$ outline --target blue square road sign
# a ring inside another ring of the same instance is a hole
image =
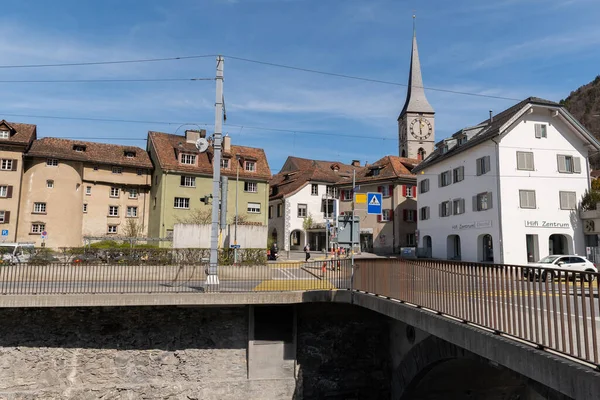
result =
[[[8,236],[9,232],[7,229],[3,229],[5,230],[2,230],[1,235],[4,236]]]
[[[367,213],[370,214],[382,214],[382,193],[370,192],[368,193],[367,194]]]

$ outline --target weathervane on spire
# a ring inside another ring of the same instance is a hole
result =
[[[417,11],[413,10],[413,16],[412,14],[413,22],[413,35],[416,35],[416,12]]]

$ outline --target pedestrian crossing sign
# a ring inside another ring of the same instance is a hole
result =
[[[381,214],[382,212],[382,193],[370,192],[368,193],[367,194],[367,213],[370,214]]]

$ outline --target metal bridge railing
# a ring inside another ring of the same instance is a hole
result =
[[[207,292],[276,291],[349,289],[352,270],[350,259],[343,259],[302,263],[266,263],[262,265],[227,265],[218,267],[219,286],[205,285],[207,265],[186,263],[163,265],[136,262],[106,263],[95,262],[67,263],[55,262],[38,265],[23,263],[0,265],[0,295],[78,294],[110,294]]]
[[[485,264],[445,261],[397,259],[393,258],[357,259],[353,270],[349,257],[325,261],[270,263],[259,265],[232,265],[219,267],[219,286],[206,285],[206,265],[186,263],[155,265],[151,263],[50,263],[42,265],[24,264],[0,264],[0,295],[177,293],[278,291],[350,289],[391,298],[503,334],[529,342],[540,348],[549,349],[600,367],[600,309],[598,301],[600,275],[595,273],[570,272],[563,269],[547,269],[525,266]]]
[[[425,260],[371,259],[356,261],[353,289],[392,298],[456,318],[462,321],[490,329],[496,333],[511,336],[534,344],[539,348],[549,349],[595,365],[598,370],[600,357],[599,344],[600,311],[598,306],[599,274],[520,266]]]

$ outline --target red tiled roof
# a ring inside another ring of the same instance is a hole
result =
[[[273,200],[293,194],[302,188],[307,182],[318,182],[334,184],[346,181],[351,182],[353,166],[335,161],[330,161],[314,160],[290,156],[287,159],[281,171],[276,175],[269,182],[275,193],[269,199]]]
[[[388,155],[373,163],[363,167],[356,172],[356,183],[363,183],[394,180],[399,178],[416,179],[414,174],[411,173],[412,169],[419,163],[419,160]],[[379,169],[379,175],[373,175],[373,170]]]
[[[23,145],[27,146],[31,141],[36,139],[36,125],[30,124],[18,123],[12,122],[8,122],[5,120],[0,120],[0,127],[4,126],[10,129],[11,133],[10,138],[6,139],[2,139],[2,143],[11,143]]]
[[[151,161],[146,151],[138,147],[92,142],[47,137],[33,141],[31,148],[26,155],[33,157],[50,157],[59,159],[86,162],[97,164],[106,164],[151,169],[152,165]],[[85,146],[85,151],[80,152],[74,150],[74,146]],[[136,157],[130,158],[125,156],[125,152],[134,152]]]
[[[597,178],[600,177],[600,170],[593,170],[590,172],[590,176],[593,178]]]
[[[150,131],[149,134],[149,144],[155,153],[161,168],[172,171],[211,175],[213,170],[212,163],[213,153],[210,147],[205,153],[199,153],[194,143],[187,143],[185,136]],[[265,153],[263,149],[241,146],[232,145],[229,152],[223,151],[222,155],[226,158],[231,158],[229,169],[221,168],[221,174],[230,177],[236,177],[236,154],[241,156],[241,163],[244,159],[256,161],[256,172],[250,172],[246,171],[241,164],[238,172],[240,177],[268,181],[271,177],[271,173]],[[195,154],[197,157],[197,165],[185,165],[179,163],[178,156],[180,152]]]

